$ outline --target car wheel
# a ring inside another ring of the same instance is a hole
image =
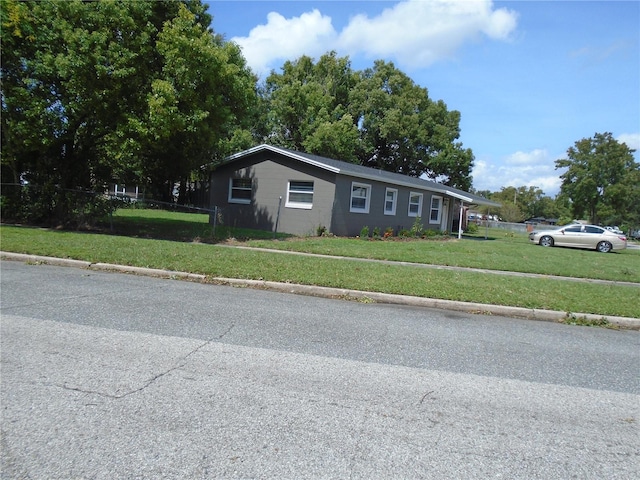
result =
[[[554,241],[552,237],[546,235],[540,238],[539,244],[546,247],[551,247],[554,245]]]
[[[597,251],[603,253],[607,253],[611,251],[612,249],[612,245],[611,243],[606,241],[602,241],[597,244]]]

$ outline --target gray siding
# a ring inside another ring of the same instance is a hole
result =
[[[229,226],[251,228],[274,231],[277,222],[277,231],[301,235],[315,234],[319,226],[329,227],[331,223],[331,207],[333,202],[335,175],[328,172],[271,154],[259,154],[248,160],[243,160],[221,167],[212,174],[212,182],[211,201],[214,206],[222,207],[223,222]],[[289,181],[314,181],[313,203],[311,209],[304,209],[286,206]],[[228,202],[229,186],[229,179],[235,177],[251,178],[253,187],[251,204],[237,204]],[[277,213],[281,198],[279,219]]]
[[[333,234],[341,236],[358,236],[364,226],[368,226],[371,234],[376,227],[382,235],[389,226],[397,235],[400,230],[411,228],[417,218],[408,215],[410,192],[415,191],[423,194],[422,211],[420,217],[424,229],[451,230],[453,218],[457,211],[457,205],[453,198],[449,198],[447,221],[431,224],[429,218],[432,195],[439,195],[416,187],[387,184],[384,180],[371,180],[344,174],[338,175],[329,171],[274,152],[262,151],[218,167],[211,175],[211,205],[221,208],[222,222],[228,226],[274,231],[277,223],[277,231],[300,235],[315,235],[320,226],[325,227]],[[289,181],[314,181],[313,204],[311,210],[286,205]],[[228,203],[230,177],[252,179],[251,204]],[[370,185],[371,190],[369,214],[350,212],[352,182]],[[387,186],[398,191],[395,216],[384,214],[385,197]],[[277,209],[282,196],[279,218]]]
[[[417,218],[409,216],[409,200],[410,192],[423,193],[422,211],[420,219],[424,229],[441,230],[443,221],[436,224],[429,223],[429,218],[432,195],[443,196],[429,192],[369,180],[365,180],[347,176],[340,176],[336,183],[336,196],[334,201],[333,220],[331,227],[331,232],[340,236],[358,236],[364,226],[368,226],[371,234],[376,227],[382,235],[386,229],[391,227],[396,235],[402,229],[410,230]],[[368,214],[362,213],[355,213],[350,211],[352,182],[371,185],[371,196]],[[398,191],[395,215],[386,215],[384,212],[385,198],[387,186]],[[454,200],[450,198],[447,218],[445,222],[446,230],[450,230]]]

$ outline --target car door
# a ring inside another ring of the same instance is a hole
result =
[[[555,242],[556,244],[561,246],[578,247],[581,245],[584,240],[583,235],[584,235],[583,231],[584,227],[581,225],[576,225],[562,229],[560,234]]]
[[[585,248],[596,248],[597,244],[602,240],[605,230],[599,227],[595,226],[585,226]]]

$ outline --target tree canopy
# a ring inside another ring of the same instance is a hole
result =
[[[272,72],[261,85],[248,67],[239,47],[211,30],[212,17],[200,0],[106,0],[95,2],[76,0],[0,0],[2,108],[2,182],[31,187],[12,190],[2,187],[2,216],[71,226],[88,203],[72,192],[104,193],[109,183],[137,184],[158,200],[172,199],[176,183],[184,186],[204,164],[215,163],[231,153],[264,142],[413,176],[423,176],[457,188],[470,189],[473,152],[460,144],[460,113],[435,100],[392,63],[379,60],[363,71],[354,71],[348,58],[329,52],[316,61],[306,56],[284,63],[280,73]]]
[[[285,62],[279,75],[273,71],[265,81],[264,100],[268,107],[267,122],[267,141],[273,144],[309,153],[355,162],[359,134],[355,121],[346,109],[349,104],[349,97],[357,79],[347,58],[338,58],[334,52],[321,57],[315,65],[310,57],[302,56],[298,60]]]
[[[247,67],[238,47],[210,31],[211,17],[199,0],[169,1],[124,1],[108,0],[97,2],[43,0],[27,2],[2,0],[2,178],[41,186],[39,215],[63,224],[70,222],[75,207],[64,192],[76,190],[104,192],[108,182],[135,183],[156,188],[159,195],[169,195],[175,182],[187,177],[194,168],[211,160],[215,149],[236,129],[243,128],[249,110],[255,102],[255,78]]]
[[[567,158],[555,160],[556,169],[567,169],[559,176],[562,180],[561,195],[570,200],[574,218],[587,217],[591,223],[621,224],[626,223],[640,224],[640,164],[634,160],[633,154],[634,150],[614,139],[611,133],[596,133],[593,137],[580,140],[567,150]]]
[[[454,187],[468,189],[471,185],[471,170],[474,158],[471,150],[462,148],[459,138],[460,112],[449,111],[443,101],[434,101],[429,97],[427,89],[420,87],[390,62],[376,61],[373,67],[362,71],[353,71],[347,57],[339,58],[334,51],[324,55],[315,63],[306,55],[293,62],[285,62],[281,73],[272,72],[266,81],[265,100],[269,106],[268,121],[270,135],[267,141],[281,146],[417,177],[423,175]]]

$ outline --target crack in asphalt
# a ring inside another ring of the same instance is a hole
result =
[[[228,335],[235,327],[235,323],[232,323],[227,330],[226,330],[216,338],[221,339]]]
[[[95,390],[91,390],[80,387],[70,386],[66,384],[57,384],[55,385],[66,390],[74,391],[87,394],[91,394],[106,398],[115,399],[121,399],[140,392],[147,388],[159,379],[173,372],[182,368],[186,365],[188,359],[199,351],[213,342],[213,340],[207,340],[189,352],[180,359],[180,363],[170,368],[155,375],[143,383],[143,385],[138,388],[127,391],[121,394],[111,394]]]

